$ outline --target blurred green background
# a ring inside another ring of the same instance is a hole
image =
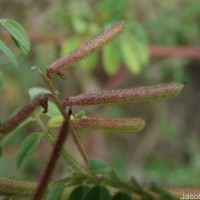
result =
[[[0,18],[9,18],[18,21],[28,31],[31,42],[31,52],[26,56],[22,55],[3,30],[0,30],[0,36],[9,46],[17,56],[18,68],[14,68],[4,55],[0,53],[0,70],[4,77],[5,82],[0,88],[0,120],[4,121],[17,109],[29,99],[28,90],[34,87],[46,87],[36,71],[29,70],[33,65],[44,69],[56,59],[101,32],[110,25],[120,20],[125,19],[125,30],[117,39],[96,53],[64,70],[66,77],[65,82],[55,75],[53,80],[62,98],[86,92],[110,89],[128,88],[170,82],[186,83],[184,90],[177,98],[139,104],[134,104],[110,106],[74,107],[75,112],[81,109],[86,110],[87,115],[93,117],[115,118],[126,117],[140,117],[146,120],[146,126],[144,130],[133,134],[129,133],[115,134],[107,132],[103,133],[99,131],[79,133],[90,156],[102,158],[119,171],[125,179],[133,175],[141,182],[145,184],[153,181],[165,185],[196,185],[200,184],[199,178],[200,174],[200,148],[199,144],[200,127],[199,123],[200,99],[200,53],[199,49],[200,39],[200,1],[194,0],[178,0],[170,1],[148,0],[139,1],[133,0],[102,0],[98,1],[90,0],[62,0],[56,1],[48,0],[32,1],[14,0],[10,2],[6,0],[0,0]],[[22,173],[17,170],[15,164],[16,153],[19,148],[20,144],[29,133],[38,129],[36,125],[32,124],[21,130],[14,139],[7,144],[0,159],[0,176],[6,176],[17,177],[34,180],[38,180],[51,149],[45,141],[41,143],[31,162]],[[81,160],[71,138],[69,138],[65,145],[74,156]],[[64,177],[69,173],[60,161],[55,178]]]

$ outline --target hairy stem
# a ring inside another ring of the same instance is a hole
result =
[[[71,120],[69,123],[70,127],[70,130],[72,134],[73,139],[76,145],[77,146],[80,153],[83,158],[84,161],[87,167],[88,164],[88,160],[89,158],[86,151],[84,146],[81,142],[80,137],[79,139],[78,135],[75,130],[72,123],[71,124]]]
[[[4,177],[0,177],[0,195],[11,196],[17,196],[21,197],[30,196],[34,189],[36,188],[37,184],[37,183],[25,181],[17,180]]]
[[[43,175],[41,179],[33,196],[32,200],[41,200],[43,197],[47,188],[49,182],[51,178],[55,168],[57,162],[59,157],[60,157],[61,151],[68,133],[69,129],[69,120],[68,118],[64,118],[64,120],[59,132],[59,134],[55,142],[55,144],[49,160],[45,168],[44,174]]]
[[[63,158],[68,164],[72,169],[78,172],[86,173],[86,170],[71,156],[63,146],[61,153],[61,155]],[[36,116],[36,121],[41,130],[44,134],[44,136],[48,141],[51,145],[54,145],[55,141],[55,139],[52,135],[51,133],[45,126],[39,117]]]
[[[62,152],[64,144],[70,128],[69,123],[69,116],[62,107],[62,106],[53,86],[53,85],[50,80],[46,75],[44,75],[42,71],[38,69],[38,70],[44,81],[45,82],[52,93],[52,97],[58,108],[62,114],[64,118],[64,120],[60,129],[54,145],[53,144],[53,149],[48,162],[45,168],[44,173],[40,181],[34,194],[32,199],[34,200],[38,200],[42,199],[44,195],[48,185],[48,183],[50,180],[54,171],[56,165],[59,157]]]
[[[0,177],[0,195],[11,196],[15,196],[20,198],[29,197],[31,196],[37,185],[37,183],[33,182],[26,181],[22,180],[17,180],[9,178],[4,177]],[[174,195],[175,197],[180,198],[184,195],[182,194],[198,194],[200,191],[200,187],[163,187],[164,189]],[[91,179],[89,182],[89,183],[94,184],[98,184],[102,182],[103,181],[109,183],[107,184],[116,188],[116,186],[114,183],[110,182],[107,180],[99,179],[94,177],[91,177]],[[73,187],[69,187],[71,188],[65,188],[66,192],[69,194]],[[78,184],[83,181],[83,183],[85,179],[77,181],[78,182],[73,184],[75,185]],[[124,190],[125,189],[126,191],[127,188],[126,183],[125,185],[117,186],[120,188],[125,186]],[[65,180],[65,183],[69,185],[70,185],[70,177],[67,182]],[[143,188],[145,189],[143,190],[148,192],[148,188]],[[134,199],[139,200],[142,198],[140,197]],[[48,185],[50,186],[54,183],[52,183]],[[68,183],[69,180],[69,184]]]

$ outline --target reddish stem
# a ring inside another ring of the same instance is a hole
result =
[[[171,56],[190,57],[188,58],[200,59],[200,48],[188,46],[165,46],[149,45],[149,50],[152,56],[158,57]]]
[[[150,44],[149,47],[150,54],[154,57],[177,56],[185,57],[193,59],[200,59],[200,49],[197,45],[197,47],[193,46],[174,46],[160,45]],[[32,43],[33,42],[37,42],[42,43],[55,41],[58,45],[59,44],[65,39],[65,36],[63,36],[58,33],[57,33],[50,35],[41,34],[36,32],[30,31],[28,31],[28,35]],[[4,30],[1,30],[0,33],[3,37],[8,38],[10,37],[9,33]]]
[[[56,141],[50,158],[47,164],[43,175],[35,192],[33,196],[32,200],[41,200],[46,191],[48,184],[51,178],[55,168],[57,162],[60,155],[61,151],[66,139],[69,129],[69,119],[66,117],[64,117],[64,120],[60,129],[59,134]]]

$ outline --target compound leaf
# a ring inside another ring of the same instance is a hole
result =
[[[69,200],[83,200],[86,194],[89,190],[89,187],[85,185],[81,185],[79,186],[78,186],[70,193]]]
[[[47,196],[46,200],[59,200],[63,190],[64,190],[65,186],[65,184],[63,183],[56,183],[58,184],[54,184],[50,189],[47,195]]]
[[[119,50],[118,52],[117,46],[115,42],[113,42],[107,45],[103,48],[103,64],[105,72],[109,75],[113,75],[118,71],[120,59],[119,54]]]
[[[88,166],[89,164],[89,171],[93,173],[108,174],[110,174],[111,170],[107,163],[104,161],[100,159],[95,158],[91,158],[89,161]]]
[[[129,194],[128,194],[124,192],[120,192],[116,193],[113,197],[112,200],[132,200],[132,199]]]
[[[138,56],[136,52],[136,50],[134,46],[134,44],[131,37],[123,36],[125,37],[121,37],[121,44],[120,44],[122,52],[123,58],[127,66],[131,73],[132,72],[134,74],[138,74],[141,70],[141,68]]]
[[[1,18],[0,23],[10,34],[14,40],[14,41],[16,44],[20,49],[23,53],[27,53],[30,49],[30,42],[27,34],[23,27],[17,22],[13,20],[7,19],[2,19]]]
[[[17,61],[14,55],[4,42],[0,40],[0,49],[9,59],[16,67],[17,65]]]
[[[109,193],[106,187],[102,186],[96,186],[92,188],[87,192],[87,193],[84,199],[85,200],[111,200]]]

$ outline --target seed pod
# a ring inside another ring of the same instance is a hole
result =
[[[78,119],[75,119],[71,121],[76,129],[85,130],[97,130],[116,131],[129,131],[133,132],[141,130],[145,125],[145,123],[143,119],[137,118],[119,119],[109,119],[91,118],[82,118]]]
[[[52,95],[48,93],[42,93],[36,96],[21,108],[17,113],[2,124],[2,126],[0,126],[0,133],[2,134],[6,134],[13,130],[29,116],[40,104],[44,109],[43,113],[47,112],[47,107],[48,109],[47,103],[48,105],[48,99],[53,97],[52,96]]]
[[[173,97],[179,94],[183,87],[183,84],[175,83],[163,84],[153,86],[145,87],[141,87],[130,89],[113,90],[107,91],[98,92],[81,94],[81,95],[70,97],[66,100],[68,106],[68,104],[75,105],[87,105],[104,104],[108,104],[127,103],[131,103],[142,102],[152,100],[156,100],[163,99],[171,97]],[[63,106],[65,103],[64,101]]]
[[[122,30],[124,26],[124,22],[122,21],[120,21],[109,28],[104,32],[100,34],[90,41],[82,45],[78,48],[72,51],[63,57],[59,58],[48,67],[46,73],[49,78],[51,78],[51,74],[54,73],[56,73],[62,77],[60,78],[64,78],[64,76],[59,70],[65,66],[63,65],[68,65],[76,61],[78,61],[84,58],[90,54],[91,53],[102,47],[104,45],[116,37]]]

